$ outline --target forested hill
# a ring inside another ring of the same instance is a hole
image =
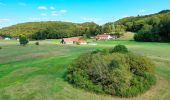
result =
[[[9,27],[7,27],[0,29],[0,35],[2,35],[14,37],[18,36],[22,34],[28,36],[30,36],[41,30],[47,30],[47,29],[52,33],[50,34],[57,35],[65,35],[62,37],[76,36],[84,34],[85,31],[93,31],[92,27],[93,28],[94,26],[94,28],[98,26],[98,25],[92,22],[79,24],[75,23],[68,22],[54,21],[49,21],[47,22],[30,22],[24,23],[13,25]],[[88,32],[89,34],[91,33],[89,32]]]
[[[124,26],[126,31],[129,31],[137,33],[134,37],[134,40],[138,41],[153,42],[170,42],[170,10],[165,10],[158,13],[144,16],[130,17],[124,18],[115,22],[115,25],[120,25]]]
[[[58,28],[58,26],[62,26],[60,25],[71,28],[70,26],[75,27],[75,24],[71,23],[58,22],[54,22],[50,21],[52,22],[31,22],[18,24],[3,28],[0,30],[0,34],[6,35],[9,36],[17,36],[21,34],[28,35],[30,35],[38,31],[39,30],[49,27],[54,27]]]
[[[148,15],[141,16],[139,15],[135,17],[136,16],[127,17],[119,20],[115,22],[115,24],[122,25],[124,25],[127,31],[136,32],[137,32],[141,29],[144,24],[151,24],[153,22],[157,23],[161,20],[159,19],[164,19],[165,17],[169,17],[170,15],[170,10],[164,10],[157,13]]]

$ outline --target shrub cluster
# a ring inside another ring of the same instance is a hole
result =
[[[151,61],[151,60],[145,57],[141,56],[128,52],[124,53],[118,52],[109,52],[113,50],[111,49],[105,49],[105,50],[88,53],[80,56],[73,64],[69,66],[66,78],[69,82],[70,83],[77,87],[83,88],[87,90],[93,91],[97,93],[102,93],[119,96],[124,97],[132,97],[137,95],[147,90],[154,84],[156,80],[154,74],[154,65]],[[116,48],[120,46],[116,46],[115,48]]]
[[[128,52],[128,48],[127,50],[126,46],[122,45],[118,45],[114,47],[111,51],[111,53],[116,52],[127,53]]]
[[[26,36],[22,35],[20,35],[19,38],[20,45],[23,45],[24,46],[28,44],[29,42],[28,38]]]
[[[35,45],[39,45],[39,42],[35,42]]]

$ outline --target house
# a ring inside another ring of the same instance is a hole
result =
[[[11,40],[15,40],[19,41],[19,37],[15,37],[11,38]]]
[[[73,37],[71,38],[63,38],[61,42],[63,44],[79,44],[84,45],[88,43],[79,37]]]
[[[101,40],[109,40],[113,38],[111,35],[107,34],[100,34],[96,36],[96,39]]]
[[[5,37],[4,40],[11,40],[11,38],[7,37]]]

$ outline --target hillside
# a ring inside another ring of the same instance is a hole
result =
[[[129,31],[138,33],[139,34],[135,34],[134,39],[136,41],[154,42],[170,42],[170,12],[169,10],[165,10],[158,13],[144,16],[130,17],[125,18],[117,21],[117,22],[114,23],[117,25],[122,25],[124,26],[126,31]]]
[[[49,21],[47,22],[30,22],[18,24],[7,27],[0,29],[0,35],[10,36],[12,37],[19,36],[21,34],[28,36],[30,36],[37,32],[41,30],[44,30],[49,29],[52,34],[56,35],[60,34],[67,37],[68,36],[76,36],[84,34],[82,33],[87,29],[85,28],[94,27],[92,26],[96,27],[98,25],[92,22],[79,24],[75,23],[68,22],[54,21]]]
[[[118,40],[133,40],[134,34],[136,33],[130,32],[126,32],[123,36],[117,39]]]
[[[127,31],[137,32],[142,26],[142,25],[146,23],[151,23],[149,22],[150,20],[157,21],[157,19],[162,19],[166,16],[170,16],[170,10],[164,10],[162,11],[161,11],[157,13],[148,15],[140,16],[141,15],[135,16],[127,17],[119,20],[115,22],[116,26],[117,24],[120,25],[124,25],[125,26]]]
[[[61,28],[65,29],[67,26],[68,30],[70,28],[76,27],[76,24],[72,23],[60,22],[54,22],[50,21],[52,22],[48,21],[50,22],[31,22],[18,24],[3,28],[0,30],[0,34],[12,36],[17,36],[21,34],[28,35],[30,35],[38,31],[39,30],[44,29],[48,27],[51,27],[60,28],[60,26],[64,26]]]
[[[169,15],[170,14],[170,10],[163,10],[159,12],[154,14],[147,15],[139,16],[141,15],[136,16],[132,16],[123,18],[116,21],[115,24],[121,24],[126,25],[126,23],[131,22],[142,20],[147,19],[153,17],[157,17],[161,18],[166,15],[168,14]]]

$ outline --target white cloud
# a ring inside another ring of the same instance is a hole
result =
[[[33,17],[29,17],[28,20],[31,21],[45,21],[50,19],[47,18],[43,18]]]
[[[130,17],[128,15],[123,15],[122,18]]]
[[[26,3],[20,2],[17,4],[21,6],[26,6]]]
[[[9,20],[11,19],[4,18],[0,18],[0,23],[7,22],[11,21]]]
[[[85,21],[94,21],[95,22],[100,20],[102,19],[98,18],[92,17],[94,18],[86,17],[82,17],[81,19]]]
[[[53,11],[51,15],[54,16],[59,16],[60,15],[57,11]]]
[[[56,13],[52,13],[51,16],[59,16],[61,14]]]
[[[57,16],[67,13],[67,10],[61,10],[59,11],[52,11],[51,15],[53,16]]]
[[[143,13],[147,11],[143,9],[138,12]]]
[[[60,10],[60,13],[67,13],[67,10]]]
[[[38,9],[41,10],[46,10],[49,9],[45,6],[39,6]]]
[[[52,10],[55,10],[55,7],[52,6],[48,7]]]
[[[43,16],[47,16],[47,14],[46,13],[42,13],[39,15]]]

